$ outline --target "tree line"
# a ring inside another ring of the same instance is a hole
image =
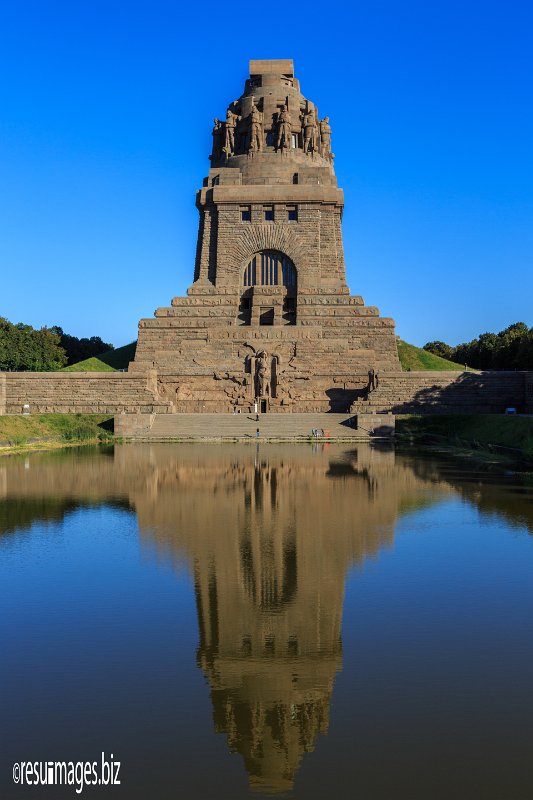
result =
[[[434,341],[426,343],[423,349],[451,361],[477,369],[510,370],[514,369],[523,370],[533,369],[533,327],[529,328],[524,322],[516,322],[498,333],[483,333],[477,338],[468,343],[463,343],[453,347],[441,341]]]
[[[59,326],[45,327],[38,329],[23,323],[13,323],[0,316],[0,371],[54,371],[113,349],[113,344],[104,342],[100,337],[80,338],[67,334]]]

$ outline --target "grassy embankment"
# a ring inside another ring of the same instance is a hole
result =
[[[93,372],[98,372],[115,371],[127,368],[130,361],[134,360],[136,347],[136,341],[124,346],[87,359],[62,369],[61,371],[74,372],[84,371]]]
[[[401,340],[398,340],[398,354],[403,371],[408,371],[431,370],[444,371],[448,370],[459,371],[465,370],[463,366],[428,352],[421,348],[416,347]]]
[[[43,414],[24,416],[0,416],[0,452],[11,452],[30,449],[48,449],[83,443],[106,441],[112,439],[113,425],[113,416],[101,414]]]
[[[412,444],[425,444],[443,446],[458,454],[468,455],[476,451],[488,451],[521,458],[533,464],[533,418],[499,415],[494,414],[476,415],[457,414],[452,415],[407,416],[397,418],[396,431],[399,438]]]

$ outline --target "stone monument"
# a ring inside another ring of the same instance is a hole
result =
[[[251,412],[258,403],[260,412],[348,411],[352,402],[365,395],[369,370],[399,370],[393,320],[380,317],[377,308],[365,306],[361,297],[351,296],[346,281],[341,228],[343,197],[334,173],[329,117],[320,118],[317,107],[302,95],[290,60],[250,61],[250,74],[241,97],[215,119],[210,171],[196,197],[200,218],[194,281],[185,297],[174,297],[170,307],[157,309],[154,319],[141,319],[135,360],[130,366],[130,373],[151,373],[159,404],[171,412]]]
[[[330,117],[320,118],[317,107],[302,95],[290,60],[258,61],[250,61],[250,74],[241,97],[213,119],[210,170],[195,198],[200,218],[194,278],[186,297],[174,297],[170,306],[156,310],[155,318],[140,320],[136,355],[127,372],[0,372],[0,414],[43,413],[116,413],[115,430],[124,435],[145,435],[153,423],[152,415],[180,413],[330,412],[373,415],[379,413],[499,413],[509,406],[532,410],[533,379],[528,372],[484,372],[400,371],[393,320],[380,317],[377,308],[365,306],[361,297],[351,296],[346,281],[341,228],[343,197],[334,173]]]

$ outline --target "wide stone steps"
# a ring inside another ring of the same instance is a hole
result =
[[[297,438],[308,439],[313,428],[323,429],[326,437],[333,439],[360,439],[362,434],[346,423],[353,418],[350,414],[315,413],[311,414],[272,413],[260,414],[258,423],[253,414],[156,414],[149,433],[143,434],[141,438],[156,439],[174,438],[185,439],[217,439],[246,438],[255,439],[257,427],[261,438],[269,438],[292,439]]]

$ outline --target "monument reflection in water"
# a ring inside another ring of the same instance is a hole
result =
[[[341,624],[345,578],[348,568],[393,542],[395,521],[401,509],[444,491],[415,477],[411,469],[395,466],[393,450],[381,451],[362,446],[357,450],[309,459],[309,452],[259,448],[246,460],[237,449],[223,462],[212,453],[187,453],[185,463],[166,457],[164,448],[158,452],[166,461],[166,467],[159,461],[157,489],[152,496],[134,500],[143,537],[155,538],[161,547],[186,548],[193,566],[200,638],[198,661],[210,683],[216,731],[226,733],[230,748],[242,754],[253,789],[290,790],[303,753],[313,751],[318,734],[327,734],[330,702],[336,672],[342,668]]]
[[[390,451],[361,446],[347,451],[338,446],[319,446],[315,452],[295,446],[177,446],[156,444],[119,446],[106,453],[31,456],[31,468],[21,459],[4,464],[0,472],[2,493],[11,511],[3,516],[4,531],[20,529],[46,518],[57,520],[80,505],[116,503],[135,510],[143,546],[163,558],[189,562],[194,578],[199,634],[197,661],[210,687],[215,730],[226,735],[229,748],[243,757],[252,789],[276,792],[290,791],[304,753],[314,751],[319,735],[327,733],[335,677],[342,667],[341,628],[345,581],[348,570],[392,546],[397,519],[407,512],[423,509],[458,493],[431,463],[413,465]],[[497,503],[494,493],[484,491],[478,484],[465,484],[461,491],[480,505]]]

